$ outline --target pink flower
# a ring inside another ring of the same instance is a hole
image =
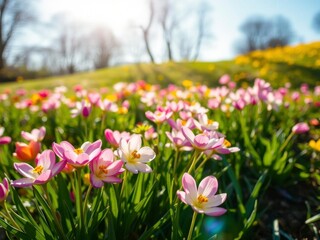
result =
[[[13,156],[17,158],[18,160],[23,161],[31,161],[35,159],[37,155],[40,152],[41,144],[42,143],[31,141],[30,140],[29,144],[18,142],[15,143],[15,147],[16,147],[15,153],[13,153]]]
[[[145,114],[148,119],[156,123],[161,123],[165,121],[169,118],[170,118],[173,113],[174,112],[168,111],[166,111],[162,110],[161,112],[160,108],[158,111],[157,109],[154,113],[150,111],[147,111]]]
[[[188,128],[186,127],[182,127],[182,132],[185,137],[195,149],[202,150],[206,150],[210,149],[215,148],[217,144],[220,145],[221,145],[220,140],[219,138],[212,137],[213,135],[206,132],[196,135]]]
[[[144,136],[146,140],[150,140],[155,139],[158,137],[158,134],[153,127],[150,127],[149,129],[145,131]]]
[[[216,194],[218,187],[218,183],[217,179],[213,176],[209,176],[203,179],[200,183],[197,189],[196,183],[193,177],[185,172],[182,178],[182,183],[184,191],[177,191],[177,195],[180,200],[186,204],[190,205],[193,209],[195,211],[199,213],[203,213],[210,216],[219,216],[225,213],[227,210],[218,206],[225,202],[227,195],[226,193]]]
[[[26,187],[39,184],[44,184],[48,182],[52,178],[62,171],[67,161],[61,161],[56,163],[55,153],[51,150],[46,150],[38,155],[36,159],[36,167],[34,168],[30,165],[26,163],[14,163],[14,167],[19,173],[25,177],[18,180],[12,181],[12,186],[17,187]]]
[[[143,172],[148,173],[152,171],[151,167],[150,167],[146,164],[154,159],[156,155],[154,151],[149,147],[141,147],[142,142],[141,137],[140,135],[135,134],[130,137],[130,139],[128,142],[124,139],[121,139],[120,142],[119,147],[117,151],[117,154],[121,160],[125,163],[126,168],[131,172],[136,174],[139,172]]]
[[[220,154],[222,154],[223,155],[232,153],[240,151],[241,150],[237,147],[231,147],[230,148],[231,144],[228,140],[222,138],[221,140],[223,140],[223,143],[220,145],[217,144],[216,148],[208,150],[205,151],[205,154],[209,157],[211,157],[217,160],[222,160],[221,156],[217,155]]]
[[[99,156],[90,162],[89,166],[91,171],[90,176],[90,181],[93,186],[94,187],[99,188],[103,186],[105,182],[110,183],[120,183],[122,180],[116,176],[120,174],[125,170],[121,167],[123,166],[123,162],[120,160],[114,161],[114,156],[113,152],[109,149],[106,149],[101,152]]]
[[[218,129],[219,127],[219,123],[215,121],[209,120],[207,114],[203,113],[198,115],[198,121],[194,120],[194,123],[198,129],[202,131],[206,130],[213,131]]]
[[[174,129],[173,129],[171,133],[170,132],[166,132],[166,134],[169,139],[172,143],[174,147],[178,150],[185,151],[190,151],[193,149],[191,144],[190,143],[185,137],[181,131],[182,130],[178,131]]]
[[[53,144],[52,148],[56,155],[60,158],[67,161],[67,163],[73,166],[74,167],[82,167],[86,165],[91,161],[97,157],[101,151],[101,147],[102,143],[100,139],[92,143],[88,142],[83,143],[81,147],[79,148],[74,148],[70,143],[66,141],[62,141],[60,144],[54,143]]]
[[[117,148],[119,147],[120,139],[123,138],[127,141],[130,139],[130,133],[126,132],[120,132],[116,130],[117,131],[113,131],[109,129],[106,129],[104,133],[106,139],[112,147]]]
[[[297,124],[293,126],[292,131],[295,134],[301,134],[305,133],[309,131],[309,127],[307,123],[301,122],[303,123],[297,123]]]
[[[2,127],[0,127],[0,145],[2,145],[9,144],[11,141],[11,137],[7,136],[3,136],[2,138],[2,136],[4,132],[4,128]]]
[[[98,104],[98,105],[102,111],[118,112],[117,111],[119,110],[118,106],[114,103],[108,100],[109,99],[105,99],[102,101],[101,99]]]
[[[168,124],[175,130],[180,131],[183,126],[188,128],[193,129],[195,125],[194,123],[194,119],[192,118],[188,118],[187,120],[177,119],[176,121],[170,118],[170,119],[167,120]]]
[[[85,118],[89,116],[91,111],[92,107],[91,103],[87,102],[83,100],[82,102],[77,102],[76,104],[76,108],[72,109],[71,112],[71,117],[73,118],[81,114]]]
[[[99,93],[89,93],[88,96],[88,98],[91,104],[94,105],[98,105],[99,102],[101,97]]]
[[[7,197],[9,192],[9,183],[7,179],[8,178],[4,178],[2,182],[1,184],[0,182],[0,203],[4,201]]]
[[[300,93],[296,91],[292,93],[291,97],[293,101],[298,101],[300,97]]]
[[[33,129],[31,132],[31,133],[23,131],[21,132],[21,136],[26,140],[28,141],[41,142],[43,139],[46,133],[46,130],[44,126],[43,126],[38,129]]]
[[[230,83],[230,79],[231,80],[229,75],[225,74],[226,75],[221,76],[219,80],[219,84],[223,85],[228,83],[229,81]]]

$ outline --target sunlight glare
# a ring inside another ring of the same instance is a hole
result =
[[[116,31],[120,31],[131,25],[138,25],[143,23],[145,15],[146,8],[144,0],[131,1],[127,0],[120,0],[116,1],[106,0],[57,0],[53,1],[45,0],[43,8],[47,15],[52,15],[56,13],[63,12],[70,16],[76,21],[78,21],[92,25],[106,25]]]

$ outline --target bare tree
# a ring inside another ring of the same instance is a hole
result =
[[[271,29],[268,41],[267,42],[267,46],[265,47],[272,48],[281,46],[285,46],[289,44],[290,44],[295,37],[295,33],[292,29],[290,22],[288,20],[281,16],[276,16],[271,23],[272,28]]]
[[[145,27],[141,25],[140,28],[142,32],[143,36],[143,38],[146,50],[151,62],[154,63],[155,63],[154,57],[151,50],[150,45],[150,40],[149,42],[150,35],[149,37],[150,33],[151,27],[154,20],[155,13],[154,0],[149,0],[149,10],[150,12],[148,22],[146,26]]]
[[[315,31],[319,33],[320,33],[320,10],[313,18],[312,25]]]
[[[244,35],[243,41],[238,44],[237,49],[239,53],[247,53],[256,50],[288,45],[291,43],[295,36],[289,21],[283,17],[278,16],[273,19],[269,20],[261,17],[252,17],[246,20],[240,27],[240,29]]]
[[[174,7],[171,1],[169,0],[164,0],[161,5],[159,9],[159,13],[158,18],[164,37],[166,47],[167,51],[168,60],[173,62],[173,52],[172,48],[173,42],[173,34],[174,30],[178,28],[179,24],[178,18],[176,16],[174,12]]]
[[[31,6],[31,1],[17,0],[1,0],[0,3],[0,69],[4,68],[6,64],[6,52],[10,43],[16,34],[17,34],[18,30],[29,24],[35,20],[35,16],[31,13],[35,12],[30,10]]]
[[[58,34],[55,40],[54,46],[56,46],[56,51],[60,58],[61,66],[60,68],[62,73],[73,73],[77,70],[81,69],[80,65],[84,65],[84,61],[88,60],[88,52],[86,46],[86,37],[84,32],[79,23],[69,22],[68,20],[62,19],[58,29],[57,28]]]
[[[261,17],[252,17],[248,19],[239,27],[241,31],[244,35],[244,40],[242,44],[238,47],[239,52],[244,53],[250,52],[259,49],[265,49],[266,47],[266,43],[271,29],[271,25],[269,21]]]
[[[210,36],[210,32],[209,34],[208,28],[210,25],[207,21],[208,13],[209,13],[211,9],[208,3],[204,2],[202,2],[199,6],[197,13],[197,36],[195,46],[195,51],[193,59],[193,61],[196,61],[198,59],[200,52],[202,44],[205,38],[209,38]]]
[[[108,67],[112,58],[120,43],[119,42],[111,31],[111,30],[107,29],[104,27],[98,27],[98,28],[94,30],[92,34],[90,35],[90,39],[91,43],[89,51],[91,52],[91,55],[93,63],[95,69],[99,69],[101,68]]]

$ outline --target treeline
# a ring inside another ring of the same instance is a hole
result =
[[[203,51],[209,51],[203,47],[214,41],[212,18],[214,13],[207,0],[196,2],[189,0],[183,2],[170,0],[146,0],[146,16],[145,23],[130,23],[126,36],[119,36],[106,26],[89,26],[82,22],[78,22],[64,14],[55,15],[49,22],[40,22],[37,6],[38,0],[0,0],[0,81],[14,81],[22,78],[35,78],[98,69],[120,64],[146,62],[156,63],[166,61],[197,61]],[[288,20],[280,16],[272,19],[265,19],[261,17],[253,17],[246,20],[239,28],[244,37],[235,44],[237,52],[244,53],[259,49],[288,45],[297,38]],[[319,16],[314,19],[313,25],[319,30]],[[40,41],[33,41],[32,35],[39,39]],[[31,37],[24,32],[32,32]]]

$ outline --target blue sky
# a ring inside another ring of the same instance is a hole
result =
[[[296,42],[299,41],[308,42],[320,40],[320,33],[316,33],[312,28],[312,20],[315,14],[320,11],[320,0],[236,0],[231,0],[227,1],[217,0],[212,2],[213,8],[213,30],[215,37],[211,54],[206,54],[206,58],[210,59],[211,56],[216,59],[223,59],[232,57],[235,55],[234,48],[234,43],[236,40],[241,38],[241,32],[239,31],[239,27],[249,16],[256,15],[262,16],[267,18],[279,15],[282,15],[290,21],[293,29],[299,36]]]
[[[289,20],[293,29],[299,36],[296,40],[295,44],[299,42],[308,42],[320,40],[320,33],[316,33],[312,28],[312,20],[315,14],[320,11],[320,0],[212,0],[208,2],[212,5],[211,25],[214,38],[203,49],[201,56],[201,60],[213,61],[217,60],[230,59],[236,55],[234,48],[236,40],[241,38],[241,33],[238,27],[249,17],[255,15],[263,16],[267,18],[279,15],[283,16]],[[137,24],[145,22],[148,15],[147,13],[146,0],[118,0],[116,1],[108,0],[41,0],[42,17],[47,20],[53,15],[59,12],[66,12],[81,20],[90,24],[106,23],[119,35],[125,33],[130,25],[135,22]],[[183,4],[187,4],[188,0],[181,0]]]

